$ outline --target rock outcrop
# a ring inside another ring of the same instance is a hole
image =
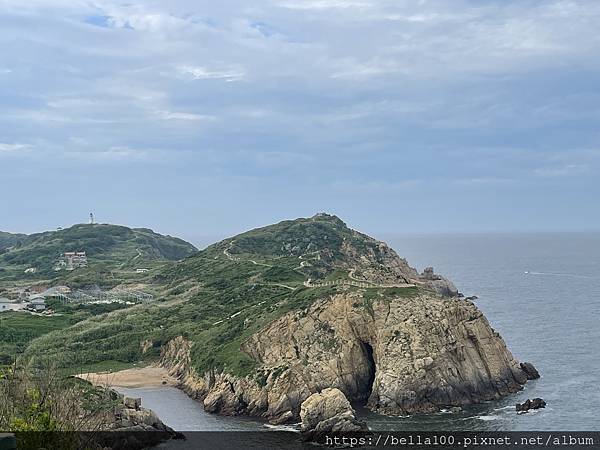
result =
[[[331,433],[341,433],[367,431],[366,423],[357,420],[354,411],[346,397],[339,389],[333,388],[328,388],[318,393],[312,394],[302,403],[300,412],[301,426],[301,431],[309,438],[313,439],[319,436]]]
[[[349,401],[361,402],[374,411],[396,415],[434,412],[447,407],[458,407],[495,399],[520,390],[532,373],[527,366],[521,366],[509,351],[499,334],[492,329],[484,316],[472,303],[456,298],[441,298],[431,294],[367,300],[357,292],[348,292],[315,302],[309,309],[289,312],[246,340],[241,348],[259,364],[257,375],[241,378],[225,373],[197,374],[191,367],[189,357],[191,343],[182,338],[173,339],[163,350],[162,362],[172,375],[179,377],[185,391],[202,401],[207,411],[230,415],[247,414],[262,416],[274,422],[296,420],[301,414],[301,406],[310,396],[327,388],[338,388]]]
[[[171,428],[164,424],[152,410],[141,407],[141,398],[122,397],[122,403],[115,411],[115,419],[112,428],[121,431],[156,431],[165,432],[173,436],[176,434]],[[122,395],[117,394],[119,398]]]
[[[546,403],[543,399],[539,398],[535,398],[532,400],[528,399],[523,403],[520,404],[518,403],[515,408],[517,412],[521,414],[529,412],[529,410],[534,410],[544,408],[546,407]]]
[[[540,375],[536,368],[531,363],[527,362],[523,362],[519,364],[521,368],[526,375],[528,380],[532,380],[541,378],[540,377]]]
[[[458,290],[454,284],[451,281],[440,275],[435,273],[433,267],[426,267],[423,272],[423,273],[418,276],[418,280],[423,284],[436,292],[440,295],[446,297],[457,297],[460,295]]]
[[[133,450],[153,447],[162,442],[172,439],[184,439],[183,435],[175,431],[163,423],[153,411],[142,407],[140,398],[133,398],[125,397],[115,391],[111,391],[114,399],[120,399],[120,404],[114,409],[114,416],[110,417],[105,430],[93,434],[93,440],[102,448],[110,448],[118,450]]]

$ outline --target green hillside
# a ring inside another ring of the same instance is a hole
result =
[[[66,229],[29,235],[16,235],[0,236],[1,242],[11,243],[12,247],[0,255],[0,276],[23,277],[26,268],[33,268],[37,271],[28,277],[33,278],[58,276],[54,269],[61,255],[67,252],[86,252],[90,269],[112,270],[122,268],[143,267],[146,263],[158,261],[175,261],[189,256],[197,251],[194,246],[180,239],[155,233],[148,229],[133,229],[122,226],[103,224],[79,224]]]
[[[256,363],[240,351],[240,345],[245,339],[288,311],[304,309],[318,299],[324,299],[340,291],[359,290],[364,293],[364,306],[368,309],[373,298],[415,296],[420,288],[412,287],[401,288],[374,283],[359,283],[349,279],[349,271],[368,273],[376,277],[392,277],[378,261],[382,259],[379,242],[350,229],[336,216],[318,215],[311,218],[285,222],[248,232],[213,245],[189,258],[161,270],[154,278],[154,283],[163,286],[163,295],[150,305],[141,305],[86,320],[64,330],[51,333],[34,341],[27,351],[28,355],[49,355],[66,366],[95,364],[102,361],[131,362],[158,355],[161,346],[176,336],[182,335],[202,345],[193,346],[192,361],[199,373],[211,368],[238,374],[251,374]],[[143,355],[141,342],[152,340],[152,349]],[[398,283],[405,282],[401,275],[394,273]]]
[[[0,231],[0,255],[8,250],[7,249],[16,245],[23,241],[27,236],[24,234],[16,234],[4,232]]]

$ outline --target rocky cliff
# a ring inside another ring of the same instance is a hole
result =
[[[286,221],[253,230],[218,242],[182,261],[165,267],[155,278],[164,295],[156,302],[100,316],[35,341],[27,350],[33,355],[46,355],[65,365],[86,357],[81,363],[95,363],[100,358],[127,362],[160,351],[165,365],[191,395],[202,401],[207,411],[225,414],[248,414],[262,416],[274,422],[298,419],[302,404],[309,396],[326,388],[338,388],[349,401],[362,403],[373,410],[390,414],[428,413],[449,406],[460,406],[493,399],[516,391],[536,371],[530,366],[521,367],[475,305],[460,297],[454,284],[427,267],[421,274],[386,244],[352,229],[335,216],[319,214],[312,217]],[[101,351],[81,351],[82,347]]]
[[[408,414],[433,412],[448,406],[462,406],[498,398],[519,390],[527,380],[527,375],[480,311],[468,301],[423,295],[373,299],[367,302],[359,293],[345,293],[318,301],[306,310],[293,311],[274,321],[259,333],[254,334],[243,343],[242,350],[259,363],[259,376],[242,378],[223,373],[207,372],[199,376],[189,364],[189,352],[192,344],[182,338],[171,341],[164,349],[162,362],[173,374],[179,377],[188,393],[201,400],[208,411],[226,414],[248,414],[262,416],[274,422],[298,419],[302,403],[312,394],[327,388],[336,387],[352,401],[365,403],[373,411],[390,414]]]

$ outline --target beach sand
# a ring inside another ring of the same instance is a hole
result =
[[[111,387],[138,388],[147,387],[173,386],[177,384],[177,380],[169,375],[165,369],[157,366],[148,366],[140,368],[133,368],[115,372],[86,373],[78,375],[79,378],[86,380],[95,385]]]

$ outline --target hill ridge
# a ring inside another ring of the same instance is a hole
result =
[[[102,224],[76,224],[67,228],[24,235],[11,239],[13,245],[6,248],[0,256],[0,265],[5,273],[11,271],[14,277],[28,269],[33,269],[30,276],[51,276],[60,271],[60,260],[67,252],[85,252],[88,260],[102,263],[110,267],[125,264],[134,260],[138,263],[157,261],[174,261],[182,259],[197,252],[196,247],[180,238],[162,235],[147,228],[130,228],[124,225]]]

